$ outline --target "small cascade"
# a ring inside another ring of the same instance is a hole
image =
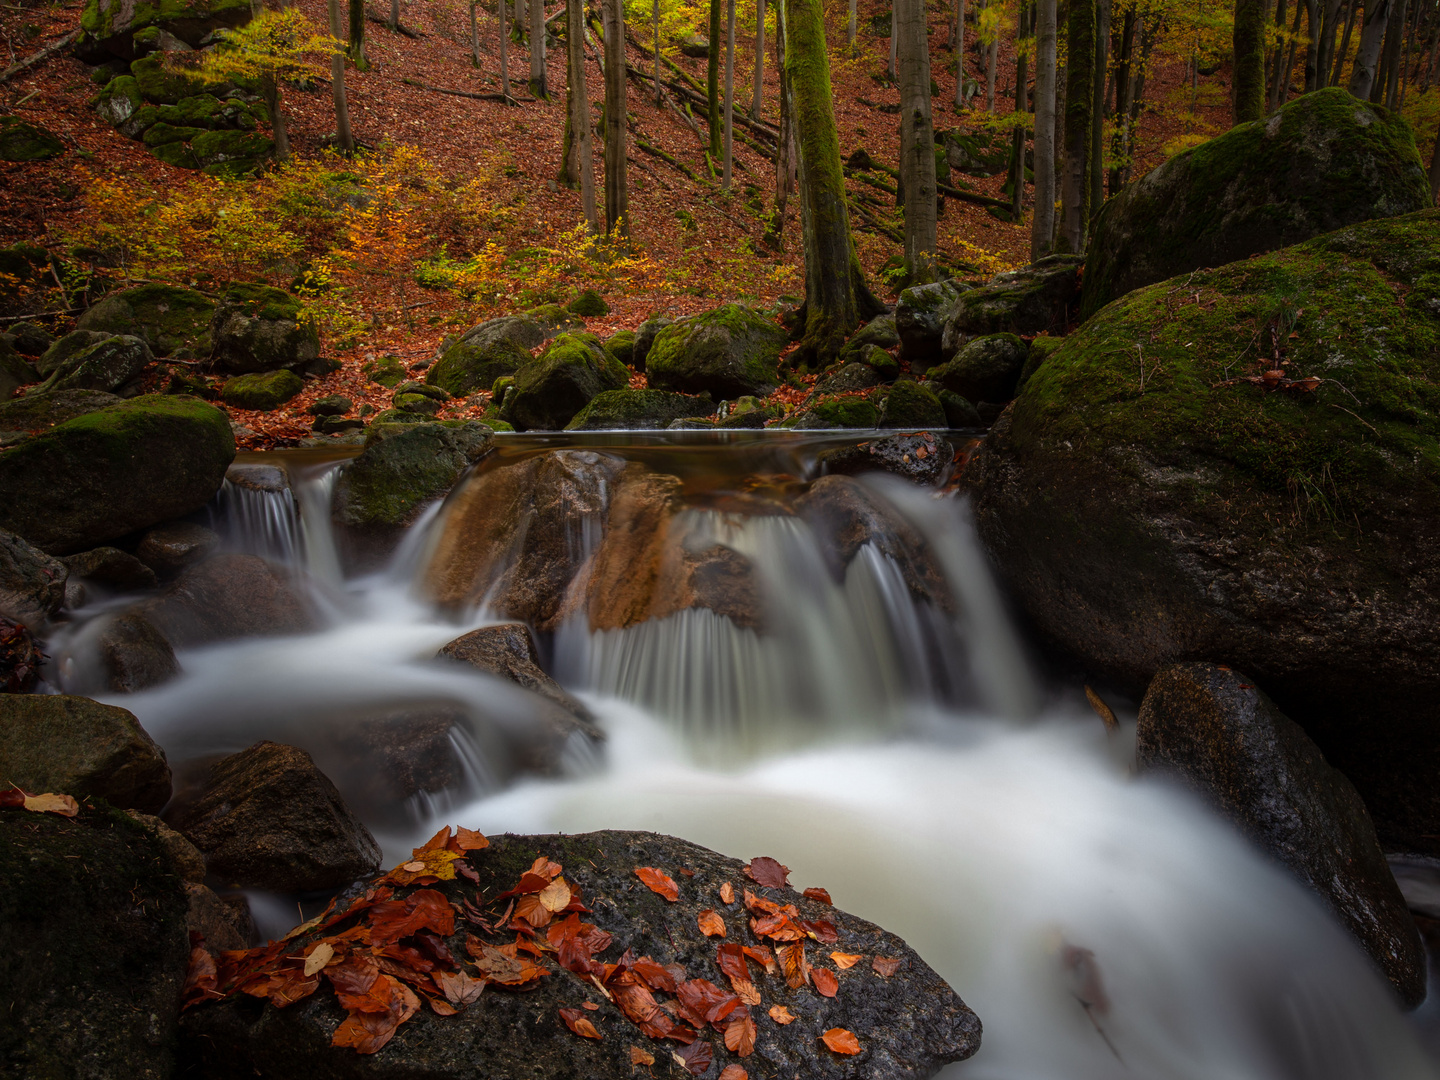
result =
[[[344,463],[327,463],[317,467],[294,469],[290,476],[300,514],[300,533],[303,539],[304,567],[316,581],[338,588],[344,581],[334,537],[331,510],[334,489]]]
[[[288,487],[278,490],[269,490],[236,483],[226,479],[212,506],[212,523],[222,528],[228,550],[256,555],[287,565],[298,564],[301,544],[300,518],[295,498]]]

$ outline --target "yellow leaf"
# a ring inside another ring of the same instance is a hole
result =
[[[313,975],[325,968],[334,955],[334,949],[327,941],[320,941],[307,956],[304,968],[304,974],[308,977]]]
[[[75,799],[68,795],[48,793],[38,795],[26,796],[24,800],[24,808],[29,811],[54,813],[68,817],[75,817],[78,813],[78,805]]]

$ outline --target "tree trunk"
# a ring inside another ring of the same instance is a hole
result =
[[[761,118],[763,101],[764,48],[764,38],[766,7],[766,0],[757,0],[757,18],[753,97],[751,112],[752,119],[758,120]]]
[[[735,8],[736,0],[727,0],[726,11],[726,57],[725,70],[722,190],[728,192],[731,187],[733,156],[734,87],[734,59],[736,39],[735,22]]]
[[[1329,85],[1334,86],[1340,86],[1343,66],[1347,57],[1356,15],[1360,5],[1360,0],[1347,0],[1347,16],[1342,38],[1334,63]]]
[[[831,361],[861,318],[877,306],[863,280],[850,235],[847,199],[835,118],[821,0],[783,0],[776,9],[784,24],[784,67],[798,150],[798,192],[800,196],[806,282],[803,335],[794,360],[804,368],[817,368]]]
[[[780,86],[779,104],[780,108],[780,119],[775,161],[775,196],[774,209],[762,242],[777,252],[783,248],[783,234],[788,204],[788,196],[794,185],[796,164],[791,104],[792,97],[788,89],[788,77],[785,72],[784,23],[780,4],[777,3],[776,63]]]
[[[338,51],[331,55],[332,94],[336,117],[337,139],[342,152],[349,154],[354,152],[355,145],[351,129],[345,85],[345,55]],[[344,31],[340,0],[328,0],[328,12],[332,36],[340,38]]]
[[[365,54],[365,28],[366,18],[364,0],[348,0],[348,25],[349,55],[359,70],[365,70],[369,67]]]
[[[709,134],[709,153],[713,170],[713,162],[721,157],[723,150],[723,137],[721,116],[719,63],[721,47],[721,29],[722,15],[721,0],[710,0],[709,45],[707,76],[707,94]]]
[[[1129,130],[1128,119],[1133,80],[1131,76],[1135,29],[1138,20],[1132,8],[1125,13],[1115,65],[1115,103],[1113,115],[1114,120],[1111,147],[1112,162],[1108,180],[1108,193],[1111,198],[1118,193],[1124,182],[1124,168],[1129,152]]]
[[[660,0],[653,0],[652,13],[653,45],[654,73],[653,77],[657,108],[663,106],[663,92],[661,80],[660,22]]]
[[[541,0],[529,0],[530,73],[529,86],[532,96],[542,100],[548,100],[549,95],[546,65],[546,32],[544,6]],[[573,36],[575,43],[573,47],[579,50],[581,39],[580,18],[572,14],[566,17],[575,20],[567,24],[567,42]],[[583,67],[581,73],[581,83],[583,86]],[[574,5],[567,5],[568,12]]]
[[[1396,108],[1401,63],[1408,5],[1407,0],[1394,0],[1388,20],[1384,45],[1385,75],[1383,83],[1372,89],[1372,100],[1382,101],[1389,110]]]
[[[1376,81],[1376,70],[1390,13],[1394,0],[1367,0],[1365,10],[1360,42],[1355,59],[1348,88],[1352,95],[1362,100],[1368,99]]]
[[[1438,135],[1429,167],[1428,175],[1433,203],[1440,195],[1440,137]]]
[[[1089,150],[1094,94],[1095,24],[1095,0],[1069,0],[1069,14],[1067,30],[1067,74],[1064,137],[1064,160],[1061,189],[1062,210],[1059,249],[1075,253],[1083,251],[1088,221],[1087,215]]]
[[[891,0],[891,13],[887,75],[892,83],[898,81],[897,64],[897,15],[895,5],[895,0]]]
[[[469,7],[469,19],[472,66],[478,69],[480,65],[480,50],[478,34],[477,5],[477,0],[471,0]]]
[[[900,171],[904,192],[904,251],[907,269],[913,284],[933,280],[937,240],[936,171],[934,134],[931,114],[930,69],[924,0],[894,0],[897,25],[897,59],[900,101]]]
[[[567,0],[567,19],[566,34],[568,79],[569,121],[585,219],[592,233],[599,232],[594,183],[590,108],[586,84],[583,47],[583,33],[584,21],[583,0]],[[540,11],[540,27],[536,30],[532,13],[532,35],[544,36],[543,6],[539,0],[532,0],[532,12]]]
[[[1235,0],[1234,8],[1233,49],[1234,64],[1233,85],[1233,124],[1239,124],[1260,119],[1265,110],[1264,57],[1264,36],[1265,6],[1262,0]]]
[[[388,28],[393,32],[398,31],[400,11],[400,0],[391,0],[389,18],[387,24]],[[504,24],[504,2],[501,0],[501,23]]]
[[[278,161],[285,161],[289,159],[291,151],[288,136],[288,125],[280,106],[278,82],[272,74],[266,74],[259,77],[260,91],[271,122],[273,140],[275,147],[275,156]]]
[[[627,152],[627,89],[623,0],[602,0],[603,43],[606,61],[604,74],[605,92],[605,114],[604,179],[607,232],[613,236],[628,237],[630,224],[628,203]]]
[[[999,29],[998,24],[993,31],[993,36],[988,49],[986,67],[986,113],[995,114],[995,95],[998,63]]]
[[[857,0],[849,0],[847,27],[847,42],[852,57],[856,55],[857,49],[856,45],[858,13],[857,6]]]
[[[1104,200],[1104,113],[1106,102],[1106,81],[1109,57],[1111,0],[1096,0],[1095,65],[1092,104],[1092,123],[1090,135],[1089,188],[1088,205],[1092,222]]]
[[[1055,114],[1057,29],[1056,0],[1037,0],[1034,156],[1034,189],[1035,207],[1032,225],[1031,260],[1038,260],[1052,252],[1055,218]]]
[[[508,49],[510,34],[510,28],[506,0],[499,0],[498,11],[498,36],[501,91],[506,104],[510,103],[513,96],[511,91],[508,68]]]
[[[964,57],[964,28],[966,0],[956,0],[955,43],[956,86],[954,100],[954,105],[958,108],[963,107],[964,103],[963,91],[965,78]]]
[[[1273,112],[1279,105],[1281,78],[1280,70],[1283,62],[1285,42],[1278,32],[1283,31],[1286,11],[1286,0],[1277,0],[1276,6],[1275,23],[1277,30],[1276,47],[1268,62],[1269,72],[1269,91],[1267,105],[1267,112]]]

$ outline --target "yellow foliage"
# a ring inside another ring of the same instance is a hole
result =
[[[167,65],[215,82],[220,82],[268,77],[279,80],[299,78],[323,72],[319,58],[345,52],[345,44],[317,27],[295,6],[274,10],[264,9],[240,29],[220,29],[221,46],[200,53],[198,66],[191,66],[184,61],[197,54],[164,53]]]

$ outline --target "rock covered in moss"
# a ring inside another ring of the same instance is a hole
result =
[[[858,331],[846,342],[836,359],[836,363],[844,365],[854,362],[863,362],[873,348],[887,350],[899,344],[900,340],[897,330],[897,322],[895,314],[882,314],[873,319]]]
[[[0,810],[0,966],[0,1041],[9,1071],[24,1077],[122,1076],[136,1080],[168,1080],[176,1071],[176,1017],[189,949],[185,895],[159,840],[138,822],[98,800],[84,802],[77,817]]]
[[[650,389],[619,389],[606,391],[595,396],[567,425],[565,430],[654,430],[666,428],[672,420],[709,413],[714,407],[709,399]]]
[[[1253,676],[1358,787],[1386,844],[1440,854],[1440,793],[1432,781],[1440,767],[1439,653],[1433,631],[1440,622],[1440,399],[1440,210],[1356,225],[1296,246],[1131,292],[1069,336],[1034,373],[967,469],[982,538],[1020,604],[1044,640],[1080,659],[1085,668],[1140,692],[1161,666],[1190,658],[1228,663]],[[1276,337],[1290,378],[1326,380],[1267,392],[1261,375],[1275,367]],[[1136,343],[1142,344],[1147,370],[1142,394]]]
[[[840,428],[872,428],[878,426],[879,412],[872,402],[863,397],[846,396],[819,399],[809,406],[808,411],[811,415],[803,426],[809,428],[829,427]]]
[[[274,410],[300,393],[304,388],[304,381],[291,370],[282,369],[277,371],[257,372],[228,379],[221,387],[220,396],[226,404],[239,409],[263,411]]]
[[[74,418],[120,402],[119,396],[100,391],[70,390],[46,392],[36,389],[15,400],[0,402],[0,435],[39,432]]]
[[[633,363],[637,332],[629,330],[621,330],[603,341],[604,348],[612,355],[623,364],[629,365]]]
[[[6,336],[10,337],[13,348],[22,355],[29,357],[40,357],[54,342],[54,337],[41,326],[26,319],[11,325]]]
[[[1073,316],[1080,294],[1080,271],[1084,261],[1079,255],[1052,255],[1019,269],[999,274],[983,287],[960,294],[946,316],[941,338],[941,356],[952,356],[972,337],[1001,333],[1028,335],[1051,332],[1063,333]]]
[[[608,314],[610,310],[609,306],[596,290],[590,289],[585,289],[566,305],[566,310],[583,318],[602,317]]]
[[[138,136],[144,129],[130,123],[145,103],[136,79],[129,75],[121,75],[110,80],[93,101],[98,114],[113,126],[132,138]]]
[[[1014,334],[993,334],[971,340],[958,351],[952,360],[930,370],[927,376],[936,386],[949,390],[973,402],[1005,402],[1014,397],[1017,383],[1030,352],[1029,346]]]
[[[215,309],[215,299],[196,290],[160,283],[150,283],[109,295],[86,311],[76,321],[77,330],[119,335],[131,335],[143,338],[155,356],[166,357],[181,349],[189,349],[196,355],[204,355],[210,349],[210,325]],[[68,336],[57,343],[57,347],[70,341]]]
[[[39,373],[15,350],[8,340],[0,339],[0,403],[9,400],[21,387],[38,381]]]
[[[584,319],[558,304],[545,304],[524,312],[522,316],[539,325],[546,339],[568,331],[580,331],[584,329]]]
[[[46,128],[15,116],[0,116],[0,161],[20,163],[47,160],[64,153],[64,146],[60,139]]]
[[[82,35],[75,50],[86,62],[97,63],[115,57],[125,60],[135,59],[137,54],[133,37],[136,33],[151,27],[163,30],[193,48],[199,47],[207,36],[217,29],[238,27],[249,21],[252,11],[247,0],[144,0],[137,3],[124,0],[87,0],[80,21]]]
[[[913,365],[927,365],[942,360],[942,339],[945,320],[963,290],[953,282],[942,281],[907,288],[900,293],[894,317],[897,334],[904,358]]]
[[[553,339],[539,356],[531,359],[516,371],[513,392],[506,395],[500,415],[520,430],[561,430],[598,394],[604,391],[622,389],[628,384],[629,372],[604,349],[597,336],[584,332],[570,332]]]
[[[632,353],[626,362],[633,366],[636,371],[645,372],[649,353],[656,338],[662,330],[671,325],[673,319],[662,313],[656,313],[647,317],[636,330]]]
[[[547,336],[539,323],[524,316],[508,316],[481,323],[456,340],[442,344],[437,360],[426,373],[426,382],[442,388],[452,395],[461,396],[491,387],[497,378],[514,373],[531,359],[530,349],[542,343]]]
[[[1244,124],[1168,160],[1105,204],[1097,219],[1087,259],[1082,314],[1086,318],[1129,290],[1203,267],[1212,267],[1289,245],[1361,221],[1410,213],[1434,204],[1409,124],[1400,116],[1333,87],[1299,97],[1265,119]]]
[[[77,351],[52,372],[43,389],[49,391],[93,390],[106,392],[118,390],[140,377],[154,361],[154,356],[143,338],[126,335],[112,335]]]
[[[869,389],[878,385],[883,381],[876,370],[863,362],[849,362],[819,379],[815,384],[814,394],[840,394]]]
[[[407,372],[399,357],[393,356],[383,356],[379,360],[368,362],[363,366],[362,371],[369,380],[392,390],[407,378]]]
[[[951,428],[966,428],[982,426],[982,419],[975,405],[962,395],[941,387],[936,393],[945,415],[947,426]]]
[[[711,312],[680,319],[658,332],[644,361],[651,386],[689,394],[709,393],[717,400],[747,395],[765,395],[776,387],[778,380],[776,365],[788,338],[782,327],[757,311],[737,304],[728,304]]]
[[[1047,335],[1038,335],[1030,342],[1029,351],[1016,386],[1017,393],[1041,365],[1062,346],[1064,338]]]
[[[754,1052],[743,1058],[728,1049],[717,1025],[698,1024],[698,1037],[714,1057],[705,1076],[733,1064],[756,1076],[823,1078],[830,1080],[920,1080],[979,1049],[981,1023],[956,993],[902,940],[881,928],[788,887],[764,887],[744,876],[741,862],[681,840],[648,833],[610,831],[571,836],[502,836],[466,857],[487,897],[512,888],[537,858],[556,863],[592,910],[578,917],[605,934],[595,960],[614,965],[625,954],[684,969],[656,979],[654,995],[674,1008],[676,981],[706,979],[721,998],[730,995],[731,981],[718,965],[717,941],[696,929],[700,911],[712,908],[728,929],[724,944],[775,945],[752,935],[743,903],[746,890],[775,905],[793,905],[799,918],[823,923],[827,943],[806,951],[819,979],[834,980],[834,997],[817,993],[815,975],[792,990],[783,975],[741,958],[761,1002],[746,1008],[755,1027]],[[218,1080],[298,1071],[342,1078],[389,1076],[452,1078],[481,1076],[628,1077],[635,1071],[632,1045],[656,1058],[656,1075],[685,1075],[666,1055],[683,1044],[650,1040],[620,1009],[613,995],[545,956],[535,988],[519,993],[488,988],[481,1000],[453,1017],[420,1010],[373,1057],[332,1050],[328,1042],[344,1014],[328,987],[283,1010],[233,999],[188,1010],[182,1018],[183,1039],[204,1074]],[[645,886],[635,872],[639,867],[658,868],[676,883],[677,899],[671,903]],[[827,1049],[820,1036],[835,1027],[856,1033],[860,1053],[844,1057]],[[571,1035],[557,1012],[574,1007],[594,1025],[600,1040]],[[428,886],[450,900],[473,896],[476,888],[457,879]],[[442,938],[455,958],[466,957],[466,928],[457,921]],[[841,970],[826,955],[832,950],[862,957],[854,966]],[[779,1004],[795,1019],[784,1026],[773,1021],[766,1010]],[[718,897],[721,883],[729,883],[736,899],[728,906]]]
[[[258,285],[236,285],[227,290],[215,307],[211,325],[212,348],[210,361],[220,370],[236,374],[266,371],[303,364],[319,356],[319,334],[314,322],[305,315],[299,302],[284,290]]]
[[[889,428],[919,429],[924,428],[942,428],[946,426],[945,411],[933,389],[913,380],[900,380],[893,385],[884,398],[877,426]]]
[[[234,439],[226,413],[197,399],[151,394],[89,412],[48,429],[0,455],[0,524],[48,552],[59,555],[84,550],[143,528],[187,514],[206,504],[219,488],[235,453]]]

